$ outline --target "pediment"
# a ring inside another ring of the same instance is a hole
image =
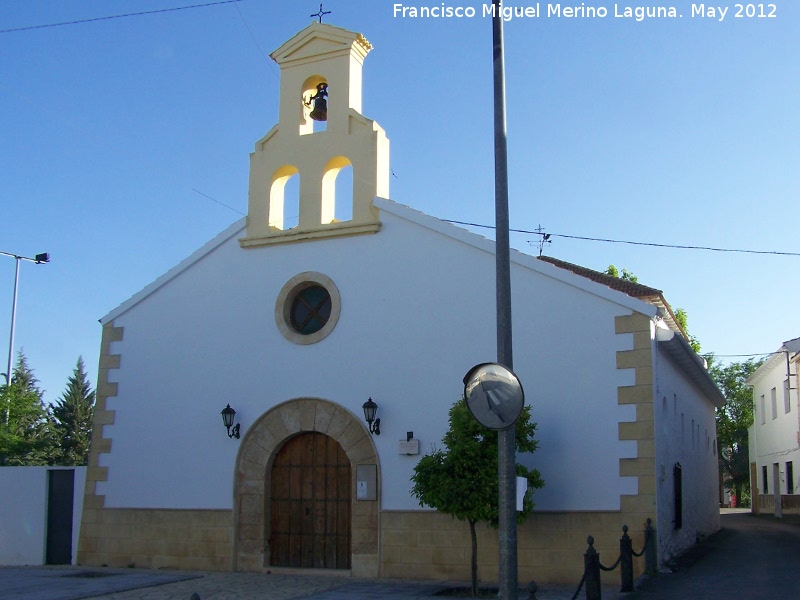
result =
[[[357,51],[362,57],[366,55],[372,47],[363,35],[349,31],[345,29],[318,23],[313,23],[308,27],[304,29],[269,55],[279,64],[297,61],[306,61],[312,58],[348,53],[352,50]]]

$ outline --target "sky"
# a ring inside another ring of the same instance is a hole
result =
[[[800,182],[800,2],[780,0],[770,4],[634,3],[595,2],[513,4],[537,15],[512,17],[504,23],[510,223],[512,247],[538,255],[539,228],[552,236],[543,253],[601,271],[611,264],[634,273],[642,283],[662,290],[671,307],[687,311],[689,332],[724,362],[775,351],[786,340],[799,336],[796,301],[800,294],[797,198]],[[209,0],[8,0],[0,3],[0,251],[29,257],[48,251],[50,264],[20,263],[14,355],[23,350],[49,403],[61,397],[79,356],[96,382],[101,329],[98,320],[237,220],[247,211],[249,152],[278,119],[279,72],[269,54],[313,21],[319,2],[250,0],[212,4]],[[328,0],[324,22],[364,34],[374,47],[364,62],[363,114],[383,126],[391,143],[391,198],[438,218],[489,226],[494,224],[492,24],[481,2],[399,4],[382,0]],[[5,372],[16,260],[0,255],[0,358]],[[637,17],[634,10],[660,7],[673,7],[676,17]],[[436,14],[443,8],[463,9],[464,17],[411,16],[411,7]],[[621,242],[752,251],[732,252],[670,248]],[[468,227],[493,239],[492,228]],[[579,7],[574,18],[566,15],[567,6]],[[561,16],[547,9],[561,4]]]

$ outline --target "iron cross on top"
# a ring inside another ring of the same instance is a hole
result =
[[[331,11],[323,11],[323,6],[321,2],[318,13],[316,13],[309,16],[314,17],[318,17],[319,19],[319,23],[322,23],[322,18],[324,15],[331,14]]]

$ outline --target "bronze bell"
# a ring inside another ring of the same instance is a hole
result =
[[[323,82],[316,85],[317,93],[310,98],[306,105],[310,106],[313,100],[313,108],[310,113],[310,117],[314,120],[319,121],[327,121],[327,102],[326,98],[328,94],[327,90],[328,84]]]

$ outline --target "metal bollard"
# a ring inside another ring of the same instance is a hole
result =
[[[585,575],[585,588],[586,600],[601,600],[602,597],[600,575],[600,562],[599,555],[593,546],[594,540],[593,536],[588,536],[587,541],[588,547],[584,556]]]
[[[623,524],[623,534],[620,540],[620,552],[621,592],[633,592],[633,556],[632,541],[628,534],[628,526]]]

